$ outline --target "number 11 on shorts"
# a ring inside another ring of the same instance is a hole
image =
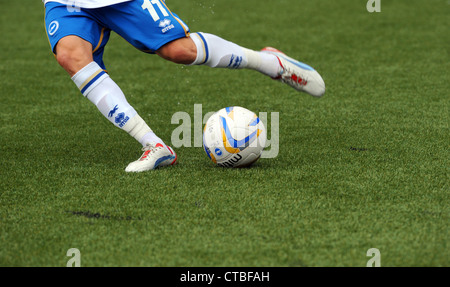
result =
[[[160,1],[161,0],[144,0],[143,4],[142,5],[142,9],[147,10],[148,10],[151,16],[155,22],[159,20],[160,20],[160,18],[154,6],[152,5],[156,4],[160,10],[162,12],[163,16],[168,17],[169,15],[167,11],[163,6]]]

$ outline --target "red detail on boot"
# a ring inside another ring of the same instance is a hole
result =
[[[302,86],[306,86],[308,82],[300,77],[296,76],[298,75],[293,74],[291,77],[291,79],[295,82],[296,82]]]

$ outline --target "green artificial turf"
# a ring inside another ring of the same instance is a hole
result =
[[[106,49],[105,61],[110,76],[119,84],[130,102],[160,137],[170,144],[172,132],[179,126],[171,124],[172,114],[182,111],[194,116],[194,104],[203,104],[203,114],[236,104],[257,112],[279,112],[280,151],[277,158],[262,159],[249,169],[224,169],[215,167],[200,147],[178,148],[179,166],[140,174],[124,173],[126,165],[140,156],[139,143],[109,123],[79,91],[51,54],[44,28],[44,9],[41,1],[0,1],[0,30],[0,132],[1,163],[0,180],[0,266],[66,266],[67,250],[75,247],[81,251],[81,266],[366,266],[368,248],[380,249],[382,266],[449,266],[449,70],[449,3],[443,0],[381,0],[382,13],[367,13],[366,1],[298,0],[259,1],[255,0],[173,0],[166,3],[195,31],[210,32],[252,49],[273,46],[313,66],[323,75],[328,93],[320,99],[301,94],[256,72],[179,66],[140,52],[114,33]]]

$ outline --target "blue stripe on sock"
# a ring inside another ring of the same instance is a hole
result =
[[[205,64],[209,59],[209,50],[208,45],[204,37],[201,33],[197,33],[197,35],[199,35],[201,39],[204,43],[205,47],[206,55],[204,63],[201,64]]]
[[[102,71],[87,84],[86,85],[81,91],[81,92],[84,96],[84,92],[94,83],[102,76],[106,74],[106,72],[104,71]]]

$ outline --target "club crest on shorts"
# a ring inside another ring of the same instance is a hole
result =
[[[52,36],[56,33],[59,28],[59,23],[58,21],[54,21],[50,23],[48,28],[48,32],[50,36]]]

